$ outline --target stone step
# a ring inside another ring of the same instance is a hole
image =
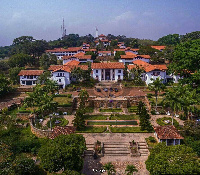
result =
[[[126,145],[104,145],[104,148],[128,148],[128,146]]]
[[[127,156],[131,153],[106,153],[103,155],[110,156]]]
[[[142,156],[148,156],[148,154],[139,154]]]
[[[112,151],[117,150],[122,151],[120,150],[124,151],[122,150],[128,150],[128,148],[123,147],[125,148],[119,147],[121,148],[117,147],[111,147],[113,148],[109,147],[104,148],[106,147],[103,148],[107,151],[108,150],[114,150]]]
[[[131,153],[127,150],[106,150],[105,149],[104,154],[128,154]]]
[[[147,149],[147,148],[146,144],[145,146],[138,146],[139,149]]]
[[[146,153],[147,152],[148,154],[148,150],[139,150],[140,153]]]

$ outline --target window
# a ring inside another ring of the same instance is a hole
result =
[[[121,70],[118,70],[118,73],[121,73]]]
[[[34,82],[33,80],[33,84],[36,84],[35,80]]]
[[[120,79],[120,75],[118,75],[118,79]]]
[[[98,73],[98,70],[96,70],[96,73]]]
[[[25,79],[27,76],[24,76]]]
[[[22,84],[25,84],[25,81],[22,81]]]
[[[61,82],[61,79],[59,79],[59,82]]]

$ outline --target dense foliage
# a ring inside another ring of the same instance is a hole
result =
[[[165,143],[160,143],[154,147],[151,152],[151,153],[146,162],[146,166],[148,171],[153,175],[166,174],[199,174],[200,172],[200,163],[196,156],[196,154],[191,148],[184,145],[168,146],[167,147]]]
[[[83,136],[81,135],[72,134],[70,135],[63,135],[59,136],[53,140],[48,140],[46,144],[42,145],[42,146],[39,152],[39,156],[41,160],[41,165],[44,169],[49,171],[50,172],[56,172],[62,169],[66,170],[70,170],[81,171],[81,170],[83,166],[83,160],[82,156],[85,149],[86,149],[85,144],[85,140]]]

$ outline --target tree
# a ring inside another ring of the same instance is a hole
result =
[[[126,175],[133,175],[134,172],[138,172],[138,171],[134,165],[127,165],[125,172],[128,174]]]
[[[85,141],[84,137],[81,135],[73,134],[69,134],[71,135],[61,135],[57,137],[53,140],[48,140],[46,144],[42,145],[41,149],[39,150],[39,154],[38,154],[41,160],[41,165],[44,169],[49,171],[50,172],[57,172],[62,169],[67,170],[74,170],[80,172],[83,166],[83,160],[82,156],[85,149],[86,151]]]
[[[81,90],[81,91],[78,95],[80,99],[80,107],[81,109],[85,108],[85,106],[86,102],[89,97],[89,95],[87,91],[88,90]]]
[[[44,53],[45,54],[42,54],[41,58],[39,60],[40,66],[45,70],[47,70],[48,69],[50,65],[56,65],[57,63],[57,59],[56,55],[52,54],[48,54]]]
[[[30,65],[32,65],[33,61],[33,58],[30,56],[26,54],[20,53],[18,54],[13,55],[9,58],[8,63],[10,67],[24,67],[29,64]]]
[[[149,90],[154,91],[155,92],[156,102],[156,112],[157,110],[157,103],[158,93],[163,90],[165,89],[165,85],[162,83],[163,79],[157,78],[155,79],[157,80],[151,79],[152,82],[153,80],[153,83],[150,83],[148,86]]]
[[[158,39],[157,43],[160,45],[176,45],[180,43],[180,38],[179,34],[170,34],[165,36],[164,36]]]
[[[120,55],[125,55],[125,52],[123,51],[117,51],[114,57],[115,60],[119,60],[121,58]]]
[[[37,171],[37,166],[36,166],[34,161],[32,159],[24,157],[20,157],[16,159],[15,159],[13,168],[14,172],[15,175],[35,175]]]
[[[142,81],[141,76],[143,72],[144,74],[144,69],[142,69],[138,66],[136,64],[136,68],[134,68],[130,70],[130,74],[134,76],[133,80],[134,84],[134,85],[139,86],[144,85],[144,81]]]
[[[118,47],[118,41],[116,40],[112,40],[110,44],[111,47],[116,48]]]
[[[14,68],[10,68],[9,71],[9,75],[10,81],[14,84],[18,84],[20,80],[18,75],[19,73],[23,68],[19,67],[12,67]]]
[[[186,35],[184,35],[181,37],[181,41],[184,42],[193,40],[200,39],[200,31],[194,31],[196,32],[186,33]]]
[[[173,73],[178,74],[179,72],[181,76],[184,76],[184,78],[191,77],[191,73],[195,73],[194,72],[199,70],[199,66],[200,65],[196,64],[200,62],[200,39],[196,39],[198,40],[193,40],[182,43],[176,46],[175,50],[174,50],[172,59],[170,64],[169,67],[170,72]]]
[[[97,55],[98,54],[91,51],[88,51],[84,54],[87,55],[91,55],[91,59],[94,60],[96,59]]]
[[[153,175],[166,174],[199,174],[200,172],[199,160],[197,158],[195,153],[191,148],[184,145],[166,146],[166,144],[164,143],[159,143],[159,144],[155,146],[152,150],[150,155],[145,163],[146,163],[147,170]]]
[[[103,167],[107,172],[108,175],[111,175],[116,172],[114,165],[110,162],[108,162],[108,163],[103,166]]]
[[[0,74],[0,97],[1,97],[6,94],[10,92],[12,89],[13,88],[9,85],[11,85],[10,81],[6,78],[4,74]]]

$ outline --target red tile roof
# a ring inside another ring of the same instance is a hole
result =
[[[98,51],[98,53],[111,53],[111,51]]]
[[[107,37],[103,34],[102,34],[100,35],[98,36],[100,37]]]
[[[128,70],[133,70],[131,69],[136,68],[136,65],[127,65]]]
[[[144,68],[145,71],[148,72],[155,70],[167,71],[165,70],[167,70],[167,66],[165,65],[152,65],[141,60],[137,60],[133,61],[133,64],[137,65],[142,68]]]
[[[83,49],[85,52],[90,51],[95,52],[97,50],[95,49]]]
[[[136,57],[138,55],[131,53],[133,54],[128,53],[127,55],[120,55],[121,59],[132,59]]]
[[[85,59],[91,59],[91,55],[85,55],[85,53],[81,52],[79,53],[78,53],[72,56],[63,56],[62,58],[63,60],[67,60],[71,58]]]
[[[114,51],[125,51],[125,49],[114,49]]]
[[[48,138],[53,139],[60,135],[66,135],[74,133],[76,129],[74,128],[76,127],[71,126],[67,126],[63,127],[59,126],[56,126],[53,130],[53,131],[50,137]]]
[[[80,50],[83,50],[82,47],[70,47],[66,49],[62,48],[55,48],[52,50],[47,50],[44,52],[73,52],[71,51],[76,52]]]
[[[51,66],[47,69],[50,71],[52,71],[60,68],[64,65],[49,65]]]
[[[158,50],[162,50],[166,48],[166,46],[150,46],[153,48]]]
[[[125,67],[123,63],[117,62],[111,62],[107,63],[92,63],[91,68],[94,69],[124,69]]]
[[[18,75],[21,76],[27,75],[25,76],[30,75],[34,75],[38,76],[42,74],[43,74],[44,71],[42,70],[21,70]]]
[[[145,59],[149,59],[152,58],[148,55],[137,55],[138,57],[147,58]]]
[[[168,126],[158,126],[154,127],[155,132],[157,133],[157,137],[160,139],[183,139],[185,138],[180,135],[175,127],[171,125]]]

